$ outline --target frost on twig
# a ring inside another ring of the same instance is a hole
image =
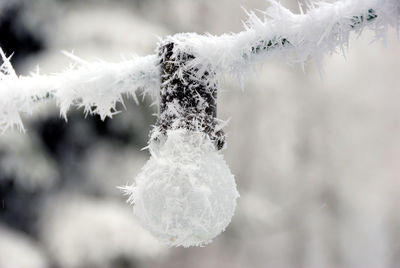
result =
[[[207,34],[184,33],[167,37],[162,43],[175,43],[171,57],[177,59],[192,56],[181,69],[192,70],[191,74],[205,85],[212,85],[215,79],[210,70],[217,75],[230,74],[241,78],[249,70],[254,70],[257,63],[265,61],[268,57],[277,56],[290,64],[303,64],[311,57],[319,66],[324,56],[339,51],[344,52],[348,44],[350,31],[360,32],[367,27],[374,31],[377,39],[382,38],[390,26],[398,29],[400,17],[400,0],[344,0],[333,3],[317,2],[310,2],[307,12],[301,11],[301,14],[294,14],[274,0],[269,0],[271,6],[259,18],[254,12],[249,12],[244,31],[234,34],[225,34],[218,36]],[[17,76],[12,67],[8,58],[1,52],[4,63],[0,66],[0,132],[12,127],[23,129],[20,114],[31,114],[37,106],[36,104],[50,97],[55,98],[64,118],[70,106],[82,107],[86,114],[99,114],[103,119],[116,113],[116,103],[122,102],[122,93],[135,97],[139,89],[145,93],[151,92],[153,96],[158,96],[157,91],[160,87],[159,55],[152,55],[119,63],[110,63],[102,62],[88,63],[80,59],[77,64],[63,73],[51,75],[40,75],[36,72],[30,76]]]
[[[374,31],[377,39],[383,38],[389,26],[393,27],[398,29],[400,17],[400,0],[343,0],[332,3],[320,2],[310,2],[307,11],[300,14],[295,14],[274,0],[268,0],[271,5],[263,14],[262,19],[253,12],[248,12],[248,19],[245,23],[245,30],[239,33],[216,36],[208,34],[200,35],[193,33],[177,34],[168,38],[177,45],[174,50],[177,55],[190,52],[195,58],[188,64],[188,68],[195,68],[199,66],[211,66],[219,74],[230,74],[241,78],[248,70],[255,71],[255,64],[262,62],[273,56],[278,57],[290,64],[303,64],[309,59],[313,59],[319,67],[324,56],[340,51],[344,53],[349,41],[349,36],[351,32],[361,33],[366,27]],[[200,78],[202,73],[198,72]]]
[[[48,75],[41,75],[35,72],[29,76],[17,76],[9,60],[1,49],[3,61],[0,71],[0,132],[15,127],[24,130],[20,115],[25,114],[31,115],[41,102],[53,97],[59,107],[61,116],[66,119],[68,110],[72,107],[83,108],[85,114],[98,114],[101,118],[110,117],[117,113],[116,104],[121,103],[124,94],[132,97],[137,101],[137,93],[154,95],[159,90],[159,77],[158,58],[154,55],[143,57],[138,57],[118,63],[110,63],[102,61],[90,63],[68,54],[76,63],[63,73]]]

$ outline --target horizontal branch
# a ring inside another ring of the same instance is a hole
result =
[[[290,64],[297,63],[303,64],[307,59],[311,58],[320,63],[324,55],[330,54],[348,45],[349,35],[352,31],[361,32],[366,26],[375,31],[377,39],[382,37],[390,26],[399,27],[400,0],[344,0],[333,3],[321,3],[310,6],[306,13],[294,14],[274,0],[270,0],[271,6],[261,19],[252,12],[248,13],[249,18],[245,25],[245,30],[239,33],[216,36],[208,34],[200,35],[193,33],[178,34],[165,38],[158,46],[163,46],[169,43],[174,43],[172,58],[179,58],[184,55],[194,55],[183,67],[191,70],[193,75],[206,84],[213,81],[204,81],[205,73],[210,70],[218,74],[233,74],[241,77],[249,70],[253,70],[256,63],[264,61],[271,56],[278,56]],[[20,113],[32,114],[39,103],[53,97],[60,108],[61,115],[66,118],[67,111],[72,106],[84,108],[85,113],[99,114],[103,119],[116,113],[116,104],[122,101],[122,94],[128,94],[135,98],[139,91],[157,96],[160,85],[160,60],[158,55],[137,58],[119,63],[110,63],[102,62],[88,63],[72,55],[77,64],[63,73],[51,75],[40,75],[36,73],[29,76],[17,76],[8,58],[0,51],[4,62],[0,68],[0,131],[15,126],[23,130]]]
[[[63,73],[48,75],[40,75],[36,73],[29,76],[17,76],[8,59],[1,50],[4,63],[0,70],[0,130],[5,130],[12,127],[16,127],[23,131],[23,125],[19,113],[32,114],[39,104],[50,99],[55,99],[57,104],[60,108],[60,115],[66,119],[68,110],[72,107],[83,108],[85,114],[98,114],[101,118],[110,117],[117,113],[116,108],[117,103],[122,103],[123,95],[131,96],[137,101],[136,93],[148,94],[157,94],[160,86],[158,62],[158,58],[154,55],[143,57],[139,57],[119,63],[110,63],[102,61],[89,63],[69,54],[77,63]]]
[[[248,12],[248,19],[245,25],[245,30],[235,34],[224,34],[220,36],[209,35],[199,35],[194,33],[186,34],[180,34],[168,37],[166,42],[172,42],[176,43],[175,54],[189,52],[196,57],[188,66],[188,68],[198,68],[201,72],[200,66],[208,65],[213,67],[217,73],[226,73],[241,76],[248,70],[254,70],[254,64],[264,62],[269,57],[278,57],[290,64],[303,64],[310,58],[320,63],[323,57],[338,51],[343,51],[348,44],[350,32],[360,32],[367,27],[375,32],[376,39],[383,38],[389,26],[398,29],[400,17],[400,0],[344,0],[333,3],[322,2],[309,7],[306,13],[294,14],[275,1],[270,0],[271,7],[263,13],[263,18],[259,18],[254,12]],[[201,78],[202,72],[197,75]]]

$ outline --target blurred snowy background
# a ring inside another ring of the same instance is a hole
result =
[[[227,79],[221,83],[219,103],[219,118],[231,120],[226,128],[228,147],[224,153],[237,181],[241,196],[232,224],[206,248],[165,248],[136,224],[131,208],[115,187],[131,182],[149,156],[142,148],[146,145],[150,125],[155,122],[154,109],[146,98],[139,107],[131,100],[126,100],[127,110],[110,120],[102,121],[96,117],[85,118],[81,110],[70,113],[68,123],[61,120],[52,102],[33,118],[25,119],[26,135],[10,131],[0,136],[0,268],[53,268],[206,267],[314,268],[330,267],[379,268],[400,266],[400,43],[391,29],[385,46],[382,42],[369,43],[372,34],[367,31],[359,38],[352,36],[347,58],[337,55],[326,58],[322,78],[317,68],[310,61],[304,74],[298,66],[289,67],[280,62],[267,62],[262,70],[245,80],[243,92],[234,79]],[[158,36],[182,32],[209,32],[215,34],[240,31],[246,16],[242,9],[264,9],[269,4],[261,0],[0,0],[0,46],[9,54],[14,52],[13,61],[19,74],[27,74],[39,65],[42,73],[61,71],[70,63],[59,51],[68,50],[87,60],[100,59],[115,61],[133,54],[144,55],[154,52]],[[281,0],[292,11],[298,12],[297,0]]]

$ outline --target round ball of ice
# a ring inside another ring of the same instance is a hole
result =
[[[150,144],[151,157],[137,177],[135,186],[130,189],[131,195],[130,201],[134,204],[134,212],[140,223],[156,237],[161,241],[172,246],[200,246],[208,243],[225,229],[230,222],[235,210],[238,194],[234,178],[221,153],[216,150],[214,145],[207,135],[180,129],[167,131],[166,140],[156,144]]]

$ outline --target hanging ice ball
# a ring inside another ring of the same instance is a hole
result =
[[[172,246],[200,246],[208,243],[228,226],[234,213],[238,196],[235,180],[221,153],[217,151],[212,141],[202,132],[197,133],[182,129],[167,131],[166,140],[156,143],[150,144],[151,157],[137,177],[135,186],[125,188],[130,195],[129,201],[134,205],[134,213],[142,226],[148,230],[161,241]]]

